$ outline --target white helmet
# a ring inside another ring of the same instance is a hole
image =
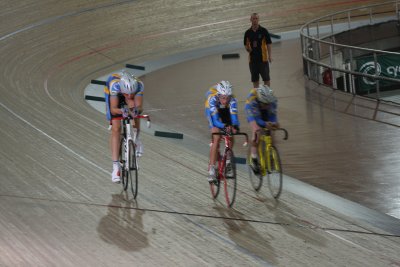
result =
[[[121,76],[120,82],[119,82],[121,90],[122,93],[127,94],[132,94],[136,92],[139,86],[139,82],[138,79],[131,74],[125,71],[124,71]]]
[[[222,81],[217,84],[216,88],[219,95],[225,95],[229,96],[232,95],[232,86],[229,81]]]
[[[260,87],[256,89],[257,93],[257,99],[261,102],[266,104],[273,103],[277,101],[277,99],[273,94],[273,90],[269,87],[266,85],[261,85]]]

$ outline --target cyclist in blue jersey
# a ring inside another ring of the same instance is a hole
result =
[[[251,166],[255,174],[259,174],[259,165],[257,157],[257,152],[258,140],[257,133],[261,128],[265,128],[270,129],[279,128],[279,124],[277,116],[277,99],[274,95],[272,90],[266,85],[262,85],[258,88],[255,88],[251,90],[247,97],[245,105],[245,112],[252,131],[251,160]]]
[[[142,105],[143,99],[144,84],[137,78],[125,71],[120,74],[111,74],[107,80],[105,90],[106,112],[107,118],[110,122],[111,128],[111,136],[110,140],[113,165],[112,178],[112,182],[119,183],[120,179],[119,151],[121,131],[121,120],[127,117],[131,114],[140,114],[143,109]],[[137,156],[141,156],[143,152],[143,146],[139,139],[137,139]],[[138,138],[139,136],[140,124],[139,120],[135,120],[134,127],[138,129]]]
[[[222,130],[229,131],[236,133],[239,129],[239,125],[237,105],[237,101],[232,92],[232,85],[227,81],[221,81],[209,89],[210,90],[206,93],[205,112],[211,133],[218,133]],[[217,149],[221,136],[214,134],[210,150],[209,173],[208,182],[216,182],[216,171],[215,166],[217,158]],[[227,170],[229,173],[229,167],[227,164]]]

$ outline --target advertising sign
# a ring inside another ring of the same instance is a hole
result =
[[[373,56],[363,57],[357,59],[357,71],[363,73],[373,75],[377,75],[383,77],[387,77],[400,79],[400,56],[394,55],[381,55],[377,57],[377,63],[375,68],[374,58]],[[376,82],[374,79],[366,77],[360,77],[358,80],[358,90],[361,92],[365,92],[376,89]],[[396,83],[394,82],[380,80],[379,84],[380,88],[393,85]]]

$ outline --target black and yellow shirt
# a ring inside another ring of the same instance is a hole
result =
[[[255,30],[254,32],[252,28],[250,28],[245,32],[244,39],[244,44],[247,48],[251,48],[252,50],[250,54],[249,52],[249,62],[267,62],[269,58],[267,47],[267,44],[271,44],[272,43],[270,35],[267,29],[261,26],[260,25],[256,31]]]

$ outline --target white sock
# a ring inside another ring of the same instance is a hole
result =
[[[113,166],[114,170],[115,168],[119,168],[119,161],[113,161]]]

